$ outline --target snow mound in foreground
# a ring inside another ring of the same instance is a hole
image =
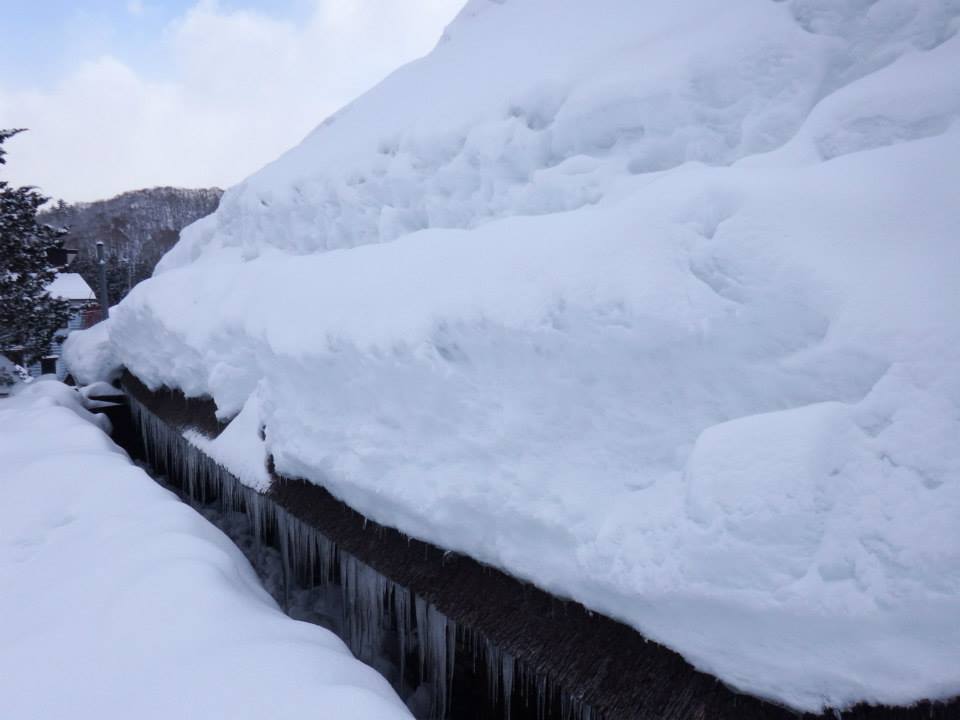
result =
[[[383,677],[354,659],[342,642],[326,629],[286,618],[263,588],[242,553],[218,530],[172,494],[157,485],[105,436],[82,406],[80,393],[56,382],[40,380],[0,404],[0,453],[5,465],[0,480],[4,501],[0,505],[0,689],[6,716],[21,718],[172,718],[176,717],[301,718],[305,715],[372,720],[410,717]]]
[[[247,467],[260,425],[279,471],[319,482],[370,518],[493,565],[625,621],[735,686],[806,710],[864,701],[895,703],[960,694],[960,467],[960,246],[959,83],[958,5],[948,1],[738,0],[735,4],[690,0],[653,10],[632,0],[491,2],[473,0],[431,55],[406,67],[317,129],[303,144],[226,194],[217,213],[187,229],[154,276],[114,309],[107,346],[90,343],[150,384],[213,396],[223,417],[243,418],[221,455],[251,439],[237,465]]]

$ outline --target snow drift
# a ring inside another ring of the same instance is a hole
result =
[[[0,678],[5,716],[20,718],[169,718],[173,717],[296,718],[306,715],[367,720],[411,717],[383,677],[353,658],[346,646],[328,630],[287,618],[264,589],[239,549],[204,518],[146,475],[98,427],[106,418],[88,414],[77,391],[52,381],[39,381],[0,403],[0,453],[5,467],[0,479],[4,500],[0,507]]]
[[[499,567],[630,624],[735,686],[804,709],[954,696],[960,689],[960,404],[959,165],[960,5],[952,0],[739,0],[733,4],[693,0],[655,7],[630,0],[471,0],[434,50],[325,122],[298,147],[226,194],[217,213],[188,227],[154,274],[115,309],[104,342],[71,338],[65,353],[77,377],[91,379],[122,363],[148,384],[213,396],[224,419],[238,415],[251,440],[236,462],[247,469],[259,426],[279,472],[318,482],[371,519]]]

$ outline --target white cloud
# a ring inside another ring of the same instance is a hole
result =
[[[127,5],[127,10],[131,15],[138,16],[143,14],[145,9],[143,2],[140,0],[128,0]]]
[[[52,90],[4,91],[0,83],[0,126],[28,127],[31,131],[11,140],[5,176],[13,181],[38,185],[46,194],[71,200],[96,199],[134,188],[164,184],[186,186],[232,185],[294,145],[322,120],[399,65],[428,51],[464,0],[318,0],[306,21],[299,24],[247,11],[227,11],[208,1],[201,2],[165,30],[161,49],[170,59],[164,79],[148,78],[115,57],[105,56],[82,63]]]

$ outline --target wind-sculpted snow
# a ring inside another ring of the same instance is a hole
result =
[[[956,5],[948,0],[889,0],[872,4],[848,0],[742,1],[735,4],[688,0],[654,12],[641,3],[611,0],[586,5],[576,0],[496,3],[472,0],[431,55],[402,69],[381,86],[330,118],[298,147],[226,194],[216,217],[185,230],[180,246],[168,255],[160,269],[191,261],[208,244],[239,246],[249,258],[266,245],[300,253],[386,241],[425,227],[471,228],[497,217],[569,210],[597,202],[625,175],[661,171],[693,160],[719,166],[778,147],[794,136],[818,101],[856,84],[863,76],[936,47],[956,31]],[[815,149],[823,158],[870,146],[942,132],[957,112],[957,84],[950,81],[951,62],[945,57],[937,63],[945,88],[938,94],[921,72],[893,91],[885,86],[858,104],[855,89],[844,107],[848,114],[818,136]]]
[[[322,484],[370,518],[496,566],[625,621],[737,687],[805,709],[865,701],[899,703],[960,693],[960,538],[960,363],[959,206],[960,108],[958,6],[951,2],[682,2],[652,10],[641,2],[471,1],[432,55],[405,68],[316,130],[297,148],[225,195],[218,213],[190,227],[153,277],[116,308],[108,330],[114,359],[149,384],[213,396],[223,417],[258,418],[278,471]]]

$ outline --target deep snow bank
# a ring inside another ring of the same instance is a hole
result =
[[[630,623],[736,686],[805,709],[863,701],[900,703],[960,693],[960,532],[960,343],[956,188],[960,179],[959,6],[954,2],[698,1],[656,7],[628,0],[491,2],[471,1],[432,55],[403,69],[320,127],[297,148],[225,195],[218,213],[188,228],[156,273],[113,311],[107,350],[148,384],[213,395],[224,418],[239,415],[252,444],[261,425],[278,471],[315,480],[378,522],[478,558]],[[89,351],[68,357],[71,366],[104,364]]]
[[[291,718],[312,715],[373,720],[410,717],[383,677],[354,659],[338,637],[316,626],[287,619],[266,592],[242,554],[222,533],[129,462],[82,407],[80,393],[56,382],[31,383],[13,398],[0,401],[0,457],[4,458],[0,484],[0,688],[5,716],[20,718],[170,718],[174,717]]]

